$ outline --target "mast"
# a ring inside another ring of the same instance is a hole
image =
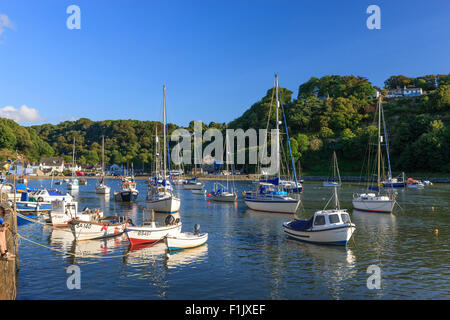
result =
[[[74,136],[73,149],[73,155],[72,170],[72,177],[74,176],[75,164],[75,138]]]
[[[166,179],[166,122],[165,103],[165,85],[163,85],[163,117],[164,127],[163,131],[164,131],[163,135],[164,143],[163,158],[164,164],[163,162],[164,174],[164,179]]]
[[[381,95],[378,100],[378,145],[377,154],[378,152],[377,159],[377,185],[378,195],[379,193],[380,180],[381,160]]]
[[[278,183],[277,187],[279,190],[280,172],[280,148],[279,144],[280,140],[279,131],[279,103],[280,105],[279,98],[278,75],[276,73],[275,77],[276,85],[276,145],[277,165],[277,173]]]
[[[102,135],[102,175],[104,178],[104,135]]]

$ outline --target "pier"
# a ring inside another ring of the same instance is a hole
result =
[[[0,260],[0,300],[12,300],[16,299],[18,276],[19,265],[18,254],[18,247],[17,242],[14,241],[14,237],[12,233],[8,230],[6,233],[6,238],[7,248],[8,252],[15,254],[16,258],[9,260]],[[4,202],[0,204],[0,210],[4,210],[5,214],[4,220],[9,223],[14,233],[18,232],[17,231],[17,218],[12,207]]]

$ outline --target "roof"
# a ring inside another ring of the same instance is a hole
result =
[[[40,165],[47,166],[61,166],[65,163],[64,162],[63,158],[42,158],[40,161]]]

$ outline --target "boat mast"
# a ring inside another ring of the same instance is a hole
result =
[[[381,95],[378,100],[378,149],[377,164],[378,168],[377,175],[377,185],[378,195],[379,193],[380,180],[381,160]]]
[[[163,163],[164,173],[164,181],[166,178],[166,122],[165,103],[165,85],[163,85],[163,118],[164,126],[163,131],[164,131],[163,135],[164,143],[163,157],[164,165]]]
[[[102,175],[104,178],[104,135],[102,135]]]
[[[279,108],[280,104],[279,99],[278,75],[276,73],[275,77],[276,87],[276,145],[277,165],[277,173],[278,183],[277,187],[279,190],[280,176],[280,149],[279,142],[280,138],[279,133]]]
[[[72,177],[74,176],[74,172],[75,168],[74,170],[75,166],[74,168],[75,164],[75,138],[74,136],[73,149],[73,155],[72,170]]]

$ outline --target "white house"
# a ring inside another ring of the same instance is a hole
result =
[[[422,88],[409,88],[403,87],[405,88],[390,89],[385,97],[390,98],[409,97],[413,97],[422,95],[423,93]]]
[[[57,172],[62,173],[64,169],[64,159],[62,158],[42,158],[40,161],[39,165],[39,169],[44,173]]]

